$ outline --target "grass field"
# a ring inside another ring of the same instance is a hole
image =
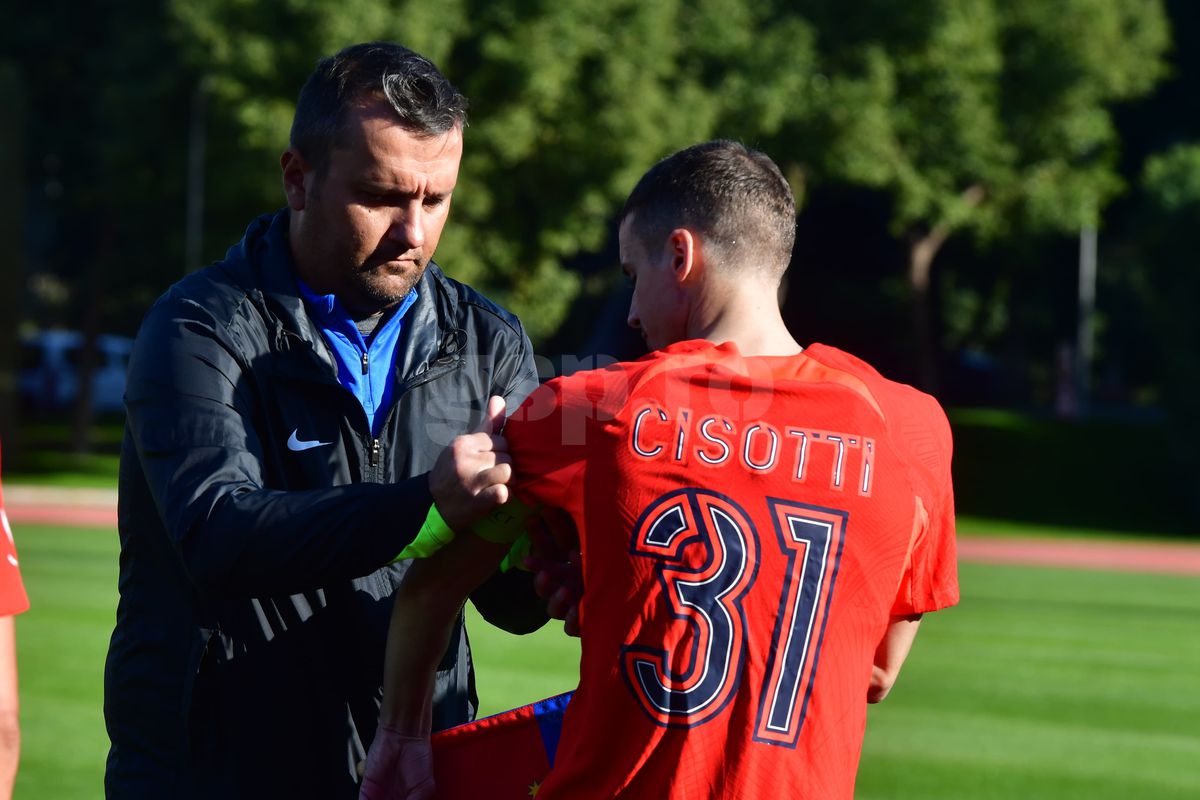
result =
[[[961,570],[963,601],[957,609],[929,616],[893,696],[871,711],[857,796],[862,800],[917,798],[1059,800],[1200,798],[1200,694],[1195,687],[1200,665],[1200,583],[1199,579],[965,564]],[[101,672],[115,604],[116,532],[17,525],[16,538],[33,609],[18,619],[24,746],[16,796],[22,800],[99,797],[106,742],[101,715]],[[572,686],[578,648],[555,627],[521,639],[496,632],[477,620],[472,628],[485,714],[559,692]]]

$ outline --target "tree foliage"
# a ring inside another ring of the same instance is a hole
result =
[[[1134,263],[1125,266],[1140,279],[1135,283],[1144,317],[1153,337],[1154,351],[1145,355],[1158,363],[1164,389],[1163,404],[1171,418],[1179,474],[1189,481],[1185,496],[1191,499],[1192,520],[1200,522],[1200,468],[1194,455],[1200,446],[1200,419],[1195,412],[1195,399],[1200,391],[1200,317],[1194,311],[1195,298],[1200,296],[1200,266],[1191,243],[1200,224],[1200,141],[1181,143],[1147,159],[1140,186],[1144,198],[1131,251],[1127,250]]]
[[[771,19],[743,0],[643,3],[629,0],[530,2],[356,0],[338,5],[300,0],[267,6],[227,0],[175,1],[171,6],[189,66],[205,73],[215,112],[211,125],[240,152],[215,144],[220,154],[211,183],[235,188],[241,203],[218,189],[222,209],[279,204],[278,180],[272,167],[286,140],[294,96],[316,58],[355,41],[378,38],[399,41],[432,58],[472,101],[471,124],[452,216],[437,257],[454,275],[477,285],[520,313],[536,340],[555,331],[579,291],[580,277],[563,266],[579,255],[603,247],[616,209],[645,167],[671,150],[719,134],[760,138],[802,107],[811,66],[812,29],[799,18]],[[229,238],[234,223],[223,215],[217,226]]]
[[[812,184],[865,186],[891,197],[891,231],[933,257],[944,238],[960,230],[1000,238],[1033,229],[1067,230],[1092,221],[1119,188],[1111,105],[1147,91],[1162,73],[1168,30],[1160,0],[939,0],[835,2],[831,0],[555,0],[279,0],[143,0],[107,10],[46,0],[2,36],[31,83],[30,180],[50,182],[46,164],[61,164],[63,199],[36,203],[32,213],[55,222],[38,254],[74,282],[85,264],[130,281],[141,304],[181,273],[189,99],[198,91],[207,98],[205,257],[219,258],[252,216],[283,204],[277,161],[286,142],[295,96],[317,58],[352,42],[376,38],[400,41],[431,57],[472,100],[472,118],[456,204],[438,256],[452,274],[476,284],[521,314],[537,339],[556,330],[582,285],[571,265],[611,241],[613,213],[647,165],[674,149],[712,136],[736,137],[770,152],[801,195]]]
[[[479,285],[521,313],[537,337],[554,331],[580,288],[580,276],[564,267],[580,254],[597,251],[611,234],[612,214],[645,167],[671,150],[711,136],[730,136],[763,147],[783,164],[797,191],[811,180],[872,186],[893,196],[893,230],[935,253],[946,236],[965,228],[989,237],[1036,229],[1070,230],[1091,223],[1121,186],[1114,167],[1117,141],[1109,110],[1113,103],[1145,93],[1162,74],[1168,30],[1160,0],[1070,0],[1052,5],[1036,0],[920,0],[900,5],[884,0],[795,2],[584,0],[351,0],[336,4],[312,0],[257,4],[233,0],[172,0],[170,6],[186,65],[205,77],[213,101],[212,220],[224,241],[235,235],[236,215],[280,204],[275,158],[285,145],[294,96],[316,58],[354,41],[382,38],[400,41],[433,58],[472,100],[472,114],[460,184],[439,258],[453,274]]]

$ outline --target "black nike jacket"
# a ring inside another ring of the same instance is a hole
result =
[[[298,294],[287,243],[287,211],[258,218],[223,260],[173,285],[148,313],[134,346],[126,392],[127,421],[119,481],[120,597],[105,670],[104,714],[111,745],[104,784],[110,798],[355,798],[359,766],[374,734],[381,695],[383,654],[393,594],[407,564],[384,566],[413,538],[432,501],[425,476],[445,444],[480,423],[488,395],[503,394],[513,409],[538,383],[530,344],[517,318],[430,264],[417,287],[419,299],[407,314],[395,365],[395,403],[378,438],[373,436],[358,400],[337,382],[335,363]],[[471,720],[477,704],[469,645],[461,617],[436,677],[434,729]],[[525,573],[510,573],[495,577],[472,598],[485,618],[516,633],[536,629],[547,619]]]

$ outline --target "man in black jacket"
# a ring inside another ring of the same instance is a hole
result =
[[[134,347],[126,393],[128,419],[120,470],[120,599],[105,671],[105,718],[111,742],[105,788],[111,798],[355,797],[359,767],[377,724],[383,653],[392,597],[408,562],[389,563],[412,541],[433,503],[452,527],[468,525],[494,504],[507,467],[485,442],[466,473],[439,453],[475,441],[456,437],[480,428],[488,398],[500,394],[513,409],[537,383],[530,344],[518,320],[471,289],[446,277],[431,259],[448,212],[462,150],[465,101],[430,62],[400,46],[376,43],[354,46],[320,62],[300,95],[288,150],[281,159],[288,208],[255,220],[224,260],[173,285],[148,313]],[[442,727],[470,720],[477,704],[469,649],[461,615],[437,674],[434,725]],[[547,619],[524,574],[499,574],[472,597],[484,617],[514,632],[532,631]]]

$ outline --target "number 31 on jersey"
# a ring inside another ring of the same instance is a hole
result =
[[[622,648],[622,673],[631,691],[651,720],[668,727],[691,727],[705,723],[721,712],[744,679],[762,681],[754,738],[763,743],[794,747],[799,737],[818,666],[821,644],[837,576],[848,517],[847,512],[773,498],[765,499],[781,553],[786,557],[786,567],[763,676],[743,676],[749,638],[743,600],[753,591],[760,563],[758,533],[749,515],[731,498],[713,491],[685,487],[667,494],[647,506],[631,536],[631,553],[655,560],[662,599],[673,617],[684,621],[690,628],[675,651],[631,641]],[[685,549],[702,547],[703,559],[684,557]]]

